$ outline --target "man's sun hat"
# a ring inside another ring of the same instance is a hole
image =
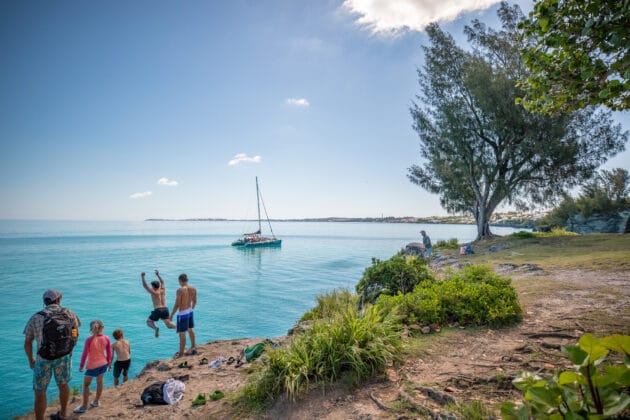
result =
[[[50,289],[43,293],[43,300],[46,301],[54,301],[61,297],[62,297],[62,293],[59,291],[54,289]]]

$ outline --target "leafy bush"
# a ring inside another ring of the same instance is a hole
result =
[[[457,249],[459,248],[459,244],[457,238],[452,238],[446,241],[444,240],[438,240],[436,244],[432,247],[437,250],[442,249]]]
[[[516,291],[512,286],[509,278],[502,277],[493,272],[489,266],[473,265],[465,268],[458,272],[452,272],[442,281],[422,281],[410,294],[391,296],[381,295],[377,301],[377,306],[384,315],[394,318],[405,324],[419,323],[425,325],[434,323],[443,324],[456,322],[462,325],[476,326],[481,325],[499,326],[513,323],[521,319],[522,312]]]
[[[385,262],[372,257],[372,265],[365,270],[363,276],[357,285],[356,290],[361,296],[362,302],[366,302],[373,303],[381,294],[390,295],[395,295],[399,292],[404,294],[412,291],[414,287],[422,281],[433,280],[433,276],[429,270],[425,259],[412,256],[406,256],[402,253],[398,253]]]
[[[579,234],[574,232],[568,231],[564,228],[555,228],[548,232],[537,232],[536,231],[535,236],[540,238],[549,237],[574,236],[579,236]]]
[[[343,313],[331,319],[322,319],[315,321],[311,328],[293,338],[287,347],[280,347],[267,352],[267,363],[252,375],[249,381],[237,396],[237,402],[251,408],[261,407],[271,402],[282,393],[286,393],[290,398],[295,399],[313,383],[331,383],[343,377],[348,377],[357,383],[383,372],[390,363],[400,357],[401,346],[400,335],[394,323],[381,317],[373,306],[368,306],[361,311],[350,303]]]
[[[323,319],[329,319],[339,314],[343,314],[348,307],[357,307],[359,301],[358,296],[353,294],[349,290],[341,289],[317,296],[317,305],[302,316],[300,321]]]
[[[548,232],[536,232],[520,231],[512,233],[510,236],[514,238],[520,239],[539,238],[550,237],[573,236],[578,236],[579,234],[572,232],[568,231],[564,228],[555,228]]]
[[[534,374],[524,372],[512,382],[516,387],[525,392],[525,403],[521,407],[509,402],[502,405],[501,412],[504,419],[526,420],[530,418],[571,419],[604,418],[628,418],[630,403],[628,388],[630,384],[630,336],[614,335],[598,339],[588,333],[579,338],[578,345],[561,348],[573,365],[574,370],[561,372],[552,379],[545,380]],[[611,351],[624,357],[624,364],[612,363],[606,359]]]
[[[519,239],[524,239],[535,238],[536,236],[537,235],[533,232],[523,231],[517,231],[519,232],[515,232],[510,235],[511,237]]]

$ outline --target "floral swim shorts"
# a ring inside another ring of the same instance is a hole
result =
[[[51,377],[54,373],[56,385],[60,385],[68,383],[71,379],[71,371],[72,369],[71,356],[70,354],[55,360],[36,360],[33,372],[33,387],[34,391],[45,391],[50,383]]]

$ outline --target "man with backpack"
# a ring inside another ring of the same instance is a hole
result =
[[[78,339],[78,329],[81,324],[79,319],[74,312],[69,309],[61,307],[62,293],[56,290],[50,289],[43,294],[45,309],[36,313],[30,318],[23,331],[25,336],[24,349],[28,359],[30,367],[33,371],[33,388],[35,396],[35,414],[37,420],[44,419],[47,404],[46,393],[47,388],[53,374],[59,390],[60,411],[50,418],[64,419],[70,392],[68,384],[71,378],[71,361],[72,351]],[[33,354],[33,339],[37,344],[37,350],[35,358]]]

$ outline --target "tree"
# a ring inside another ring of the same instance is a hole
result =
[[[600,198],[600,201],[603,201],[610,212],[618,211],[630,207],[630,175],[627,169],[620,168],[616,168],[609,171],[604,169],[591,180],[583,186],[583,196],[587,198],[596,199]]]
[[[583,184],[580,195],[575,199],[567,193],[557,206],[544,217],[536,221],[537,227],[552,228],[564,228],[568,219],[572,216],[579,214],[588,217],[595,213],[604,214],[614,214],[630,208],[630,174],[624,168],[616,168],[609,171],[604,169]]]
[[[525,35],[534,41],[522,49],[524,62],[533,73],[521,81],[525,93],[520,99],[526,108],[537,112],[550,113],[565,112],[582,108],[588,105],[603,105],[613,110],[630,109],[630,0],[537,0],[528,18],[521,25]]]
[[[415,129],[419,135],[424,163],[409,168],[408,179],[429,191],[440,195],[441,205],[451,212],[469,212],[475,217],[479,239],[492,237],[488,221],[498,205],[505,201],[520,207],[537,203],[547,203],[566,189],[588,179],[602,162],[623,149],[627,136],[618,125],[612,125],[609,112],[586,109],[555,117],[530,113],[514,101],[522,94],[515,81],[528,74],[519,54],[523,43],[516,28],[523,15],[518,8],[502,3],[498,12],[504,30],[496,31],[475,20],[465,31],[475,50],[469,52],[458,47],[451,36],[434,24],[426,28],[431,44],[424,47],[426,65],[418,71],[420,91],[411,109]]]

